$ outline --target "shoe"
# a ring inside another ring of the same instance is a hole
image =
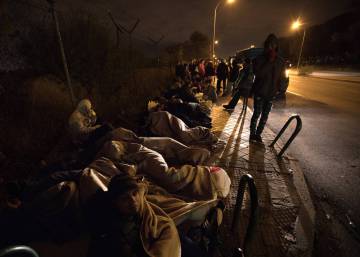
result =
[[[227,105],[223,105],[223,109],[224,108],[227,110],[234,110],[234,108],[233,108],[226,104]]]
[[[261,135],[255,135],[255,141],[261,143],[263,143]]]

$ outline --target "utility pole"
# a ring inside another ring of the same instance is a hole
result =
[[[132,52],[133,46],[132,39],[132,35],[135,30],[139,24],[140,23],[140,19],[138,18],[132,27],[128,29],[123,26],[122,25],[117,23],[113,17],[110,10],[108,10],[108,14],[113,23],[118,31],[122,33],[127,33],[129,37],[129,64],[130,62],[129,70],[131,73],[134,84],[136,85],[135,70],[134,72],[133,61],[133,57]]]
[[[111,20],[115,27],[116,31],[116,47],[119,47],[120,41],[120,34],[119,36],[120,32],[122,35],[124,32],[124,31],[115,21],[115,20],[112,15],[110,11],[108,11],[108,14]]]
[[[129,58],[132,63],[132,50],[133,46],[132,41],[132,35],[135,30],[139,24],[140,23],[140,19],[138,17],[137,19],[133,26],[129,29],[128,29],[121,25],[117,23],[116,22],[111,13],[109,9],[108,14],[109,16],[116,28],[120,33],[124,33],[125,32],[128,34],[129,38],[129,52],[130,58]]]

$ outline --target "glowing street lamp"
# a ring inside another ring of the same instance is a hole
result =
[[[304,28],[303,32],[303,36],[301,45],[300,50],[300,51],[297,64],[297,70],[299,70],[299,68],[302,52],[306,34],[306,30]],[[299,20],[301,19],[297,19],[297,20],[293,22],[291,26],[291,30],[295,31],[300,29],[304,24]]]
[[[296,21],[292,23],[291,29],[293,30],[297,30],[298,29],[303,25],[300,21],[301,20],[296,20]]]
[[[219,41],[217,40],[215,40],[214,44],[215,42],[215,45],[218,45]]]
[[[212,56],[216,55],[215,54],[215,44],[219,44],[215,42],[218,40],[215,40],[216,34],[216,22],[217,14],[217,10],[221,3],[226,2],[227,4],[231,4],[235,2],[235,0],[220,0],[216,6],[214,10],[213,25],[213,31],[212,48]]]

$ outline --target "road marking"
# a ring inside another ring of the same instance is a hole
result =
[[[292,94],[295,95],[302,97],[306,97],[302,95],[288,90],[287,92]]]

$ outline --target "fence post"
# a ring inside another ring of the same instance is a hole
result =
[[[64,48],[62,38],[60,31],[58,19],[55,7],[55,0],[46,0],[48,1],[50,5],[50,9],[54,20],[56,32],[60,49],[62,61],[66,78],[69,91],[71,100],[72,106],[75,107],[76,101],[73,90],[67,62]]]

